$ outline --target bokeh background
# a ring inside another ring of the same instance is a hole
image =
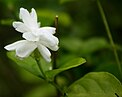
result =
[[[31,8],[35,8],[37,12],[38,17],[38,21],[41,22],[41,26],[54,26],[55,15],[59,15],[58,35],[60,42],[60,48],[58,52],[57,61],[57,65],[61,65],[75,57],[84,57],[88,62],[83,65],[66,71],[57,76],[57,81],[61,87],[70,85],[71,83],[80,78],[84,75],[89,72],[93,72],[106,71],[111,73],[115,75],[119,80],[120,77],[114,55],[102,20],[97,5],[96,0],[0,0],[0,97],[58,97],[56,89],[52,86],[46,83],[42,80],[33,75],[27,71],[20,67],[9,59],[6,54],[7,51],[4,48],[5,45],[12,43],[18,40],[22,39],[21,33],[15,31],[12,26],[12,22],[19,20],[19,11],[20,7],[27,8],[30,12]],[[106,15],[111,31],[114,40],[116,44],[116,46],[121,63],[122,63],[122,6],[122,0],[100,0]]]

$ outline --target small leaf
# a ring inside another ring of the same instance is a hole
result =
[[[57,69],[51,70],[46,72],[46,74],[47,78],[52,79],[58,74],[63,71],[76,67],[80,65],[81,65],[87,61],[83,58],[77,58],[72,60],[66,64],[62,65]]]
[[[77,81],[70,86],[67,93],[68,97],[122,97],[122,85],[116,77],[111,74],[106,72],[93,72],[91,73],[90,73],[86,75],[82,78]],[[116,96],[117,95],[119,96]]]
[[[41,71],[40,71],[38,66],[35,60],[30,56],[26,58],[20,60],[20,59],[15,56],[15,52],[8,52],[7,54],[9,58],[15,62],[15,63],[21,67],[22,67],[33,74],[37,76],[42,76]]]

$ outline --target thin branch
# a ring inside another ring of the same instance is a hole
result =
[[[53,69],[56,69],[57,59],[57,51],[53,51]],[[58,36],[58,15],[56,15],[55,20],[55,24],[56,32],[55,36],[59,37]]]
[[[99,0],[97,0],[97,4],[102,18],[104,24],[108,37],[110,41],[111,46],[112,46],[115,58],[115,59],[117,63],[120,74],[122,80],[122,69],[120,61],[118,55],[115,45],[115,44],[112,37],[109,26],[107,20],[105,16],[105,14],[103,10],[102,6]]]

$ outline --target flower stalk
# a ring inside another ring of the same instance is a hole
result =
[[[56,81],[56,77],[54,77],[54,80],[49,82],[51,84],[58,90],[58,97],[60,95],[62,97],[66,96],[65,95],[64,91],[60,88]],[[52,57],[53,63],[53,69],[56,69],[57,65],[56,67],[57,63],[57,51],[53,51],[52,53],[53,53]],[[55,18],[55,23],[54,21],[56,30],[55,36],[58,38],[58,15],[56,15]]]
[[[41,78],[45,80],[46,78],[46,76],[41,65],[39,54],[38,50],[36,49],[34,52],[34,58],[42,74]]]
[[[59,94],[58,97],[59,95],[62,96],[65,94],[63,91],[58,85],[55,80],[51,80],[51,81],[47,78],[43,69],[41,65],[39,53],[37,49],[34,51],[34,58],[37,63],[40,70],[42,74],[42,76],[40,78],[44,79],[45,81],[54,86],[57,90]]]
[[[105,16],[105,14],[103,10],[102,6],[99,0],[97,0],[97,4],[102,18],[106,31],[111,45],[113,49],[114,54],[118,67],[120,74],[122,80],[122,69],[121,65],[118,54],[116,49],[115,44],[113,40],[109,26],[107,20]]]
[[[53,81],[51,82],[50,83],[58,90],[59,94],[58,96],[61,95],[59,96],[64,97],[65,94],[63,90]]]
[[[53,51],[53,69],[56,69],[57,59],[57,51]],[[56,31],[55,36],[59,37],[58,36],[58,15],[56,15],[55,18],[55,25]]]

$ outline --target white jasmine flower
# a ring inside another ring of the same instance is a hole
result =
[[[55,34],[55,28],[53,27],[41,27],[40,29],[40,23],[37,22],[37,16],[36,12],[34,8],[31,9],[31,13],[30,13],[26,10],[28,9],[20,8],[19,18],[23,21],[21,22],[17,21],[19,22],[13,22],[13,27],[19,32],[23,33],[22,37],[23,35],[23,39],[24,38],[28,40],[34,41],[38,41],[39,40],[39,36],[45,33],[45,35],[49,36],[47,35],[50,34]]]
[[[59,42],[58,38],[53,35],[54,33],[55,35],[55,30],[57,30],[53,27],[41,27],[40,29],[39,25],[40,26],[38,22],[37,24],[37,16],[36,12],[32,7],[32,10],[30,14],[26,9],[22,8],[20,8],[20,15],[19,13],[20,20],[21,18],[23,22],[13,22],[13,27],[18,31],[24,34],[21,36],[26,39],[25,40],[21,40],[6,46],[5,45],[5,49],[9,50],[10,51],[16,50],[14,51],[16,51],[16,55],[21,58],[23,58],[28,57],[37,47],[39,51],[45,60],[49,62],[51,61],[50,57],[51,55],[50,50],[49,52],[48,48],[54,51],[57,51],[58,49],[58,44]]]

